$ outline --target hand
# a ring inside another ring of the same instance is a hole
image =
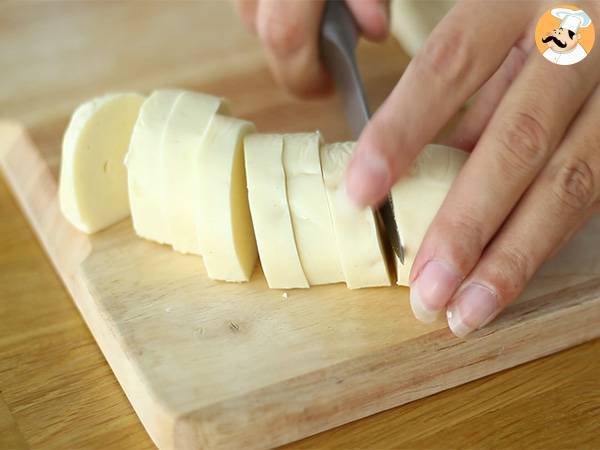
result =
[[[248,30],[258,35],[265,49],[268,63],[277,81],[295,95],[307,97],[328,93],[332,87],[332,82],[319,58],[319,40],[320,26],[325,0],[235,0],[236,8]],[[387,37],[389,16],[389,0],[346,0],[351,11],[355,17],[364,37],[371,40],[380,41]]]
[[[445,142],[472,152],[430,227],[420,248],[411,272],[411,305],[416,316],[423,321],[432,321],[438,313],[446,308],[450,329],[460,337],[489,323],[502,309],[516,298],[536,271],[600,206],[600,49],[595,49],[582,61],[572,66],[559,66],[548,61],[533,48],[533,27],[549,4],[542,2],[494,2],[462,1],[455,6],[434,30],[417,56],[413,59],[393,91],[364,130],[346,174],[346,185],[349,196],[359,205],[374,205],[382,199],[423,147],[430,142],[470,96],[479,91],[477,99]],[[581,6],[596,24],[600,23],[600,3],[581,1]]]

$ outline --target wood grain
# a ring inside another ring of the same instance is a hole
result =
[[[0,448],[11,449],[26,449],[27,445],[25,440],[8,408],[2,398],[0,396]]]
[[[219,64],[210,65],[210,49],[199,50],[213,72],[205,76],[197,66],[186,73],[189,61],[165,70],[160,58],[183,58],[195,47],[187,41],[175,52],[155,34],[147,34],[158,50],[127,54],[127,48],[113,49],[118,39],[108,38],[111,48],[104,49],[105,60],[121,52],[121,70],[118,77],[98,66],[84,64],[80,70],[88,83],[75,84],[58,76],[49,77],[32,91],[25,89],[33,76],[26,72],[34,70],[31,47],[50,29],[67,24],[72,28],[57,36],[56,49],[45,48],[65,64],[83,60],[106,42],[100,39],[85,41],[85,31],[98,37],[102,20],[109,20],[117,29],[122,22],[137,31],[151,24],[180,24],[179,34],[195,34],[194,20],[199,14],[208,26],[217,17],[233,20],[229,10],[217,2],[208,5],[178,4],[175,12],[164,13],[156,3],[141,10],[136,4],[92,4],[88,8],[75,4],[57,6],[4,6],[1,25],[12,23],[9,27],[0,26],[12,49],[18,42],[29,56],[17,55],[19,64],[7,64],[10,83],[0,85],[2,112],[25,122],[55,175],[59,138],[72,106],[81,98],[114,88],[121,78],[134,80],[122,85],[145,89],[159,80],[227,95],[242,107],[238,113],[257,121],[262,128],[298,130],[321,127],[329,137],[344,136],[343,119],[334,114],[338,105],[331,101],[309,104],[292,101],[272,86],[254,42],[238,34],[231,38],[231,54],[246,53],[254,66],[228,68],[226,76],[214,77]],[[149,443],[93,342],[38,249],[20,216],[4,191],[2,219],[2,299],[9,297],[11,306],[1,310],[3,322],[11,326],[0,336],[0,381],[8,410],[28,443],[34,447],[145,447]],[[370,418],[365,422],[365,435],[354,431],[359,424],[326,433],[310,440],[305,446],[357,447],[374,446],[442,447],[450,432],[459,446],[529,443],[535,446],[536,442],[559,445],[598,445],[597,415],[599,402],[597,390],[599,348],[596,341],[566,354],[575,356],[560,365],[561,355],[526,366],[540,369],[517,369],[474,384],[458,390],[459,394],[439,394],[434,402],[418,401],[398,410]],[[381,48],[367,47],[363,55],[380,74],[369,72],[366,77],[371,96],[379,102],[400,72],[403,63],[388,56],[398,49],[391,43]],[[249,69],[247,90],[240,90],[236,70]],[[36,60],[37,74],[51,72],[52,59]],[[69,33],[84,35],[80,49],[69,49]],[[460,391],[467,402],[478,407],[461,409]],[[535,413],[538,421],[517,421]],[[149,65],[139,72],[131,67],[144,63]],[[56,243],[69,238],[56,232]],[[1,57],[8,55],[7,44],[0,52]],[[574,381],[567,387],[562,375]],[[20,153],[19,164],[28,164]],[[535,378],[543,379],[538,390]],[[386,64],[373,64],[385,58]],[[45,19],[32,20],[38,14]],[[510,420],[499,412],[506,411]]]

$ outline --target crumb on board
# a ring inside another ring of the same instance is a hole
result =
[[[172,311],[172,307],[170,306],[169,306],[165,308],[165,312],[170,313]]]
[[[283,292],[282,297],[285,301],[286,300],[288,299],[288,294],[287,292]]]

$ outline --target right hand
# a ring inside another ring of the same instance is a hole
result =
[[[320,24],[326,0],[235,0],[236,9],[245,25],[252,33],[257,34],[265,49],[268,63],[278,83],[295,95],[301,97],[312,97],[330,93],[332,85],[331,79],[320,59],[319,46]],[[389,0],[345,0],[356,20],[363,36],[370,40],[381,41],[387,37],[389,26]]]

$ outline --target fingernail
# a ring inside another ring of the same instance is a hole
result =
[[[459,337],[464,337],[473,331],[481,328],[491,321],[497,313],[499,307],[497,295],[493,291],[487,287],[477,283],[472,283],[460,293],[447,310],[447,318],[449,327],[454,334]]]
[[[348,172],[346,176],[345,183],[347,193],[350,198],[357,206],[362,207],[370,205],[378,200],[386,192],[390,178],[390,174],[387,163],[381,156],[374,152],[361,152],[348,168]]]
[[[410,302],[413,313],[417,319],[426,323],[433,322],[451,298],[454,292],[458,287],[461,281],[459,274],[444,262],[436,260],[432,260],[427,263],[410,288]]]

